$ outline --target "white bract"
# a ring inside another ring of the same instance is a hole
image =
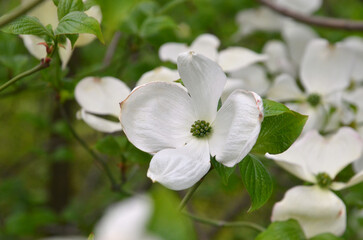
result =
[[[277,77],[274,82],[267,95],[270,98],[277,101],[289,101],[294,100],[299,102],[287,105],[294,110],[310,116],[305,127],[305,131],[322,127],[324,117],[329,110],[326,106],[331,105],[339,108],[341,103],[341,93],[349,86],[352,67],[354,63],[354,55],[352,51],[341,43],[334,45],[329,44],[325,39],[314,39],[308,44],[303,57],[300,69],[300,79],[302,84],[305,89],[305,93],[298,87],[295,80],[290,76],[285,74]]]
[[[192,51],[205,56],[218,63],[222,68],[226,72],[230,72],[235,71],[253,64],[259,62],[267,60],[267,56],[262,54],[258,54],[246,48],[240,47],[230,47],[219,52],[218,53],[218,48],[220,44],[219,39],[215,36],[211,34],[202,34],[196,38],[193,42],[190,47],[183,43],[166,43],[161,46],[159,50],[159,56],[161,60],[166,61],[170,61],[176,64],[178,55],[185,52]]]
[[[276,4],[287,9],[301,13],[306,14],[310,14],[314,12],[320,8],[322,4],[322,0],[273,0],[277,3]]]
[[[52,0],[46,0],[40,4],[28,13],[27,14],[31,16],[37,17],[44,26],[51,24],[53,28],[56,28],[58,24],[57,9]],[[44,58],[47,55],[45,47],[38,44],[45,41],[37,36],[29,35],[21,35],[25,46],[32,55],[37,58],[40,59]],[[69,42],[68,38],[66,44],[62,47],[59,48],[59,52],[62,63],[62,67],[65,68],[72,54],[72,49],[70,41]],[[79,37],[75,44],[75,47],[80,47],[88,44],[93,41],[97,37],[92,34],[79,34]],[[93,17],[100,23],[102,19],[102,15],[100,7],[96,5],[97,6],[93,6],[85,12],[88,16]],[[23,3],[29,2],[29,0],[22,0]]]
[[[301,225],[305,233],[308,238],[321,233],[328,232],[338,235],[344,234],[346,223],[346,211],[344,203],[332,192],[328,189],[340,190],[354,185],[363,181],[363,171],[355,175],[347,183],[337,182],[333,182],[338,173],[361,156],[363,148],[363,142],[358,133],[352,129],[347,127],[342,127],[339,131],[332,135],[323,137],[315,130],[309,132],[299,139],[285,152],[277,155],[266,154],[267,157],[275,160],[277,164],[296,176],[305,181],[315,184],[314,186],[298,186],[287,191],[284,198],[274,206],[272,214],[272,221],[283,221],[292,218],[296,219]]]
[[[108,208],[105,214],[102,218],[97,224],[95,230],[95,239],[98,240],[145,240],[156,240],[160,238],[154,236],[148,233],[147,232],[147,224],[151,217],[153,209],[152,202],[148,197],[144,196],[136,196],[131,198],[115,204]]]
[[[136,86],[139,86],[147,83],[154,82],[173,82],[179,79],[181,79],[177,70],[173,70],[162,66],[157,68],[156,68],[143,74],[138,81],[137,80]]]
[[[242,160],[252,148],[258,137],[263,116],[263,107],[261,98],[255,93],[241,90],[237,90],[231,94],[217,112],[217,108],[226,80],[226,76],[218,64],[202,55],[192,52],[180,54],[177,61],[179,73],[187,91],[174,83],[158,82],[146,84],[134,89],[131,93],[121,104],[120,120],[124,131],[130,142],[143,151],[155,154],[151,161],[147,175],[154,181],[159,182],[170,189],[179,190],[189,188],[202,178],[210,169],[210,155],[215,157],[217,161],[230,168]]]
[[[115,117],[116,120],[119,115],[119,102],[125,99],[130,92],[130,90],[127,85],[117,78],[111,77],[104,77],[100,78],[96,77],[86,77],[78,83],[75,89],[75,97],[77,101],[82,108],[78,113],[79,117],[85,121],[91,127],[98,131],[110,133],[122,130],[121,124],[117,121],[108,120],[96,115],[109,115]]]

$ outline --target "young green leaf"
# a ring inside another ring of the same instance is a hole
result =
[[[36,17],[28,16],[24,16],[6,25],[2,30],[4,32],[14,34],[23,34],[34,35],[42,37],[49,37],[53,39],[54,39],[52,32],[47,29]]]
[[[273,154],[277,154],[283,152],[289,148],[300,135],[307,119],[307,116],[298,113],[290,110],[289,110],[279,114],[265,117],[261,125],[261,130],[255,145],[251,151],[252,153],[263,154],[267,152]]]
[[[57,7],[59,3],[59,0],[53,0],[53,2]]]
[[[56,27],[55,33],[56,35],[67,34],[71,34],[88,33],[96,35],[101,42],[104,43],[104,41],[100,26],[98,21],[94,18],[90,17],[84,13],[76,11],[77,12],[72,12],[63,17],[60,21],[57,28]]]
[[[82,0],[59,0],[57,11],[58,16],[58,20],[60,20],[69,13],[74,11],[78,11],[83,12],[84,6]]]
[[[70,40],[72,48],[73,48],[79,36],[79,34],[66,34],[65,36]]]
[[[116,139],[112,136],[106,136],[106,137],[101,139],[97,142],[95,146],[97,150],[101,153],[112,156],[119,156],[122,154],[122,150]]]
[[[230,168],[225,166],[224,165],[220,163],[215,160],[215,157],[212,157],[211,160],[212,165],[216,170],[218,174],[221,178],[224,185],[227,185],[228,183],[229,178],[234,171],[235,169],[235,167]]]
[[[281,114],[285,112],[288,112],[289,110],[286,106],[280,103],[267,99],[263,99],[264,117],[268,117]]]
[[[263,164],[255,156],[251,155],[247,155],[239,164],[240,172],[241,172],[242,180],[250,196],[252,202],[249,212],[253,211],[263,206],[269,198],[271,196],[273,187],[271,177],[269,173]]]
[[[84,6],[83,11],[87,11],[88,10],[92,7],[96,5],[97,5],[97,1],[95,0],[88,0],[83,3]]]
[[[306,240],[304,233],[299,224],[296,220],[290,219],[291,220],[274,222],[267,228],[267,230],[263,232],[256,237],[256,240]]]

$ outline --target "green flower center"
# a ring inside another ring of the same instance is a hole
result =
[[[212,127],[211,129],[210,123],[203,120],[198,120],[193,123],[195,124],[192,124],[190,132],[192,133],[192,135],[198,138],[202,138],[207,136],[211,133]]]
[[[325,188],[329,187],[332,183],[332,179],[331,178],[327,173],[323,172],[316,175],[317,182],[320,187]]]
[[[311,106],[315,107],[320,103],[321,99],[321,97],[317,94],[310,94],[307,99],[307,100]]]

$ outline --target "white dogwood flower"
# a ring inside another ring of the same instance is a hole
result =
[[[192,52],[188,52],[180,55],[177,60],[179,73],[187,91],[174,83],[158,82],[146,84],[134,89],[128,97],[120,104],[121,108],[120,120],[124,131],[130,142],[143,151],[155,154],[151,161],[147,175],[154,181],[159,182],[170,189],[179,190],[189,188],[202,178],[210,169],[210,155],[215,157],[217,161],[230,168],[242,160],[252,148],[258,137],[263,116],[263,107],[261,98],[255,93],[242,90],[237,90],[231,94],[218,111],[217,110],[219,100],[226,82],[226,76],[217,63],[202,55]]]
[[[339,107],[341,103],[341,94],[349,85],[351,72],[354,61],[354,55],[352,51],[341,43],[334,45],[329,44],[325,39],[317,39],[310,41],[307,47],[300,68],[300,75],[301,83],[305,89],[305,93],[300,89],[293,77],[285,74],[277,77],[269,90],[267,97],[277,101],[289,101],[294,100],[298,102],[288,104],[289,107],[298,112],[308,115],[310,116],[304,128],[305,131],[312,129],[320,128],[324,120],[324,116],[328,110],[326,106],[331,105]]]
[[[145,240],[156,240],[161,238],[154,236],[147,232],[147,225],[151,217],[153,208],[152,200],[145,196],[136,196],[129,199],[120,202],[115,204],[108,208],[105,214],[102,218],[97,224],[95,230],[95,239],[98,240]]]
[[[346,223],[346,211],[344,203],[332,192],[328,189],[340,190],[354,185],[363,181],[363,171],[352,177],[347,183],[335,182],[334,180],[338,173],[361,156],[363,148],[363,142],[358,133],[349,127],[344,127],[331,136],[322,136],[315,130],[308,132],[295,142],[287,151],[276,155],[266,154],[267,157],[275,160],[278,165],[303,180],[314,184],[314,186],[297,186],[287,191],[282,201],[275,204],[272,214],[272,221],[283,221],[292,218],[296,219],[301,225],[305,233],[308,238],[321,233],[328,232],[338,235],[344,234]]]
[[[56,28],[58,24],[57,7],[52,0],[46,0],[40,4],[28,13],[27,14],[31,16],[37,17],[41,23],[45,26],[51,24],[53,28]],[[38,44],[45,41],[37,36],[29,35],[21,35],[25,46],[32,55],[37,58],[40,59],[44,58],[47,55],[45,47]],[[73,52],[70,41],[68,39],[65,45],[59,48],[59,52],[60,58],[62,62],[62,67],[65,68]],[[80,47],[88,44],[93,41],[97,37],[92,34],[79,34],[79,37],[75,43],[75,47]],[[93,17],[100,23],[102,19],[102,15],[101,10],[99,6],[95,5],[86,11],[85,12],[88,16]],[[30,0],[22,0],[23,4]]]
[[[190,47],[183,43],[166,43],[161,46],[159,50],[159,56],[162,61],[170,61],[176,64],[178,55],[184,52],[193,51],[197,53],[205,56],[218,63],[222,68],[226,72],[232,72],[248,66],[258,62],[266,61],[267,56],[262,54],[258,54],[246,48],[240,47],[230,47],[218,52],[218,48],[220,44],[219,39],[215,36],[211,34],[202,34],[195,39],[190,46]]]
[[[86,77],[77,84],[75,90],[75,97],[77,101],[82,108],[78,113],[79,117],[85,121],[91,127],[98,131],[109,133],[123,130],[119,122],[105,119],[96,115],[109,115],[115,117],[117,120],[119,113],[119,107],[118,103],[126,98],[130,92],[130,90],[127,85],[117,78],[111,77],[104,77],[100,78],[96,77]]]
[[[150,71],[144,73],[137,82],[136,85],[137,86],[152,82],[172,82],[177,80],[181,78],[180,77],[179,74],[177,70],[173,70],[166,67],[161,66]]]

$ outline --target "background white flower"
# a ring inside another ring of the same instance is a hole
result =
[[[78,114],[78,116],[86,122],[90,126],[98,131],[110,133],[117,131],[121,131],[122,127],[118,121],[111,121],[98,116],[96,115],[110,115],[117,119],[119,114],[119,103],[127,97],[130,92],[130,90],[127,85],[117,78],[111,77],[104,77],[100,78],[96,77],[86,77],[77,84],[75,90],[75,97],[77,101],[82,108]]]
[[[345,231],[346,219],[345,205],[335,194],[328,189],[340,190],[351,186],[363,181],[363,171],[355,175],[346,183],[334,182],[336,175],[343,169],[361,156],[363,148],[363,142],[358,133],[352,129],[347,127],[342,127],[339,131],[332,135],[323,137],[315,130],[306,133],[303,137],[299,139],[285,152],[277,155],[266,154],[267,157],[275,160],[278,165],[303,180],[315,184],[314,186],[301,186],[295,187],[287,191],[283,200],[275,204],[272,215],[272,221],[280,221],[292,218],[298,220],[307,236],[310,237],[320,233],[329,232],[340,236]]]

